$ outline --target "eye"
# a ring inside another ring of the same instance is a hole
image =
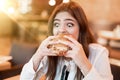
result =
[[[68,23],[67,26],[69,27],[73,27],[75,25],[72,23]]]
[[[59,27],[61,25],[58,23],[54,23],[53,27],[54,26],[55,27]]]

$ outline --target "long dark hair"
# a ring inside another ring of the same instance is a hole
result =
[[[55,8],[52,14],[49,19],[48,25],[49,29],[49,34],[52,35],[53,35],[53,22],[55,17],[57,13],[65,11],[71,14],[71,16],[73,16],[78,22],[80,28],[79,29],[79,36],[78,43],[79,41],[82,45],[86,55],[88,58],[89,54],[88,46],[91,42],[92,43],[96,42],[92,34],[91,33],[89,28],[87,19],[85,14],[83,10],[80,5],[72,1],[71,1],[67,3],[62,3]],[[47,79],[49,76],[49,80],[54,80],[56,72],[57,66],[59,59],[59,57],[54,57],[50,56],[49,58],[48,56],[49,63],[48,70],[46,75]],[[82,74],[79,69],[78,67],[77,72],[77,79],[78,79],[82,78],[79,76]]]

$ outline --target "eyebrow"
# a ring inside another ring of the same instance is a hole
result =
[[[70,18],[63,20],[65,21],[70,21],[77,22],[73,19],[68,19]],[[54,21],[61,21],[58,19],[54,19]]]
[[[54,19],[54,21],[61,21],[58,19]]]

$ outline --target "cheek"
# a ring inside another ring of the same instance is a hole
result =
[[[79,31],[74,34],[76,34],[75,37],[76,35],[76,40],[78,40],[79,36]]]
[[[53,28],[53,35],[57,35],[57,29]]]
[[[68,31],[76,40],[78,40],[79,33],[79,29],[77,28],[69,30]]]

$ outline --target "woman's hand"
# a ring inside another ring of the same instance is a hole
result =
[[[35,54],[38,54],[38,56],[43,56],[41,57],[48,56],[55,56],[55,54],[51,53],[51,51],[47,48],[48,44],[50,44],[52,39],[56,37],[54,36],[50,36],[43,41],[42,42],[39,47]]]
[[[36,52],[32,58],[33,60],[33,67],[35,71],[36,71],[42,58],[45,56],[57,56],[55,54],[50,51],[47,47],[51,40],[52,39],[56,36],[49,36],[49,37],[42,41],[42,42],[38,48]]]
[[[63,36],[69,40],[67,41],[63,41],[65,42],[60,41],[59,43],[63,43],[63,44],[67,45],[72,48],[72,49],[67,52],[64,56],[67,57],[74,59],[73,60],[77,59],[75,58],[79,56],[81,59],[82,56],[86,56],[81,44],[71,36]]]
[[[73,49],[71,50],[70,50],[63,56],[67,57],[72,58],[72,61],[73,59],[76,64],[80,69],[84,75],[88,75],[87,74],[90,70],[92,66],[85,54],[84,50],[82,46],[78,41],[73,38],[69,36],[63,36],[66,38],[71,41],[67,42],[65,42],[63,43],[71,47]]]

